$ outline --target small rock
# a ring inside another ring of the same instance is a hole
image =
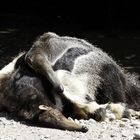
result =
[[[50,138],[50,135],[46,135],[45,137],[44,135],[44,139]]]
[[[122,137],[128,137],[126,135],[122,134]]]
[[[110,137],[115,137],[115,135],[113,134],[111,134]]]
[[[116,119],[115,115],[111,113],[108,113],[107,115],[107,119],[108,117],[110,121],[112,121]]]
[[[121,127],[125,127],[125,123],[124,122],[120,122],[119,126]]]
[[[134,127],[130,125],[126,126],[130,129],[133,129],[134,131]],[[136,126],[135,128],[137,128]]]
[[[86,124],[90,122],[88,120],[84,120],[85,125]]]
[[[140,121],[135,120],[135,122],[134,120],[131,124],[131,126],[139,126],[140,128]]]
[[[122,118],[121,121],[125,122],[129,122],[130,120],[127,118]]]
[[[103,125],[107,123],[103,121],[100,123],[103,124]]]
[[[134,131],[134,135],[133,139],[135,139],[140,140],[140,131],[136,131],[135,133]]]
[[[91,123],[94,123],[97,122],[93,119],[89,119],[90,124]]]
[[[81,123],[84,123],[84,120],[82,119],[78,121]]]
[[[127,133],[123,133],[122,136],[123,137],[127,137]]]

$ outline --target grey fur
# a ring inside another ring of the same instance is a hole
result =
[[[52,127],[56,127],[62,129],[82,131],[86,132],[87,128],[81,126],[71,122],[66,117],[70,116],[71,117],[87,119],[91,117],[99,121],[104,120],[107,115],[106,110],[111,110],[119,120],[123,116],[129,116],[129,112],[138,116],[140,114],[131,110],[130,112],[128,108],[140,111],[140,84],[138,80],[138,76],[127,73],[106,53],[93,45],[82,39],[70,37],[61,37],[53,33],[45,33],[36,40],[30,50],[16,58],[0,71],[0,109],[6,108],[8,111],[13,112],[25,119],[31,120],[35,118],[41,123],[50,125]]]
[[[112,102],[116,103],[121,102],[126,103],[127,107],[137,110],[140,110],[140,84],[136,75],[132,75],[124,72],[123,68],[120,67],[108,54],[104,52],[99,48],[98,48],[86,41],[85,40],[72,37],[61,37],[57,35],[54,33],[44,33],[39,39],[43,45],[44,47],[49,48],[48,55],[49,55],[48,60],[52,63],[54,70],[67,70],[63,72],[66,78],[69,74],[65,74],[66,71],[70,71],[70,77],[73,77],[81,81],[86,88],[85,99],[84,103],[85,102],[87,102],[86,96],[88,95],[93,102],[95,101],[99,104],[104,104],[108,102]],[[71,84],[72,83],[66,81],[69,81],[69,79],[64,78],[65,80],[61,77],[60,80],[64,86],[66,82],[70,90]],[[73,94],[77,94],[78,97],[79,95],[76,90]],[[74,85],[78,87],[80,85]],[[49,35],[49,40],[48,38]],[[84,98],[83,96],[82,99]]]
[[[84,40],[72,37],[61,37],[57,35],[54,33],[44,33],[38,40],[46,49],[47,50],[46,54],[48,58],[48,60],[52,63],[54,70],[66,70],[71,72],[71,77],[74,76],[77,78],[81,77],[86,75],[85,81],[83,78],[84,83],[87,87],[87,93],[91,100],[96,101],[100,104],[103,104],[109,102],[122,102],[126,103],[129,107],[138,110],[140,110],[140,84],[135,75],[131,75],[128,73],[124,73],[124,71],[108,54],[104,52],[99,48],[98,48]],[[62,80],[60,79],[60,81],[64,81]]]

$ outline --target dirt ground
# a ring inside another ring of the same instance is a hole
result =
[[[136,139],[136,140],[140,139],[140,120],[132,118],[131,120],[126,119],[110,121],[108,122],[97,122],[92,119],[88,120],[74,120],[78,123],[80,123],[88,127],[89,131],[85,133],[79,132],[75,132],[64,130],[60,130],[47,128],[43,128],[35,126],[31,126],[21,122],[22,121],[16,121],[8,117],[5,114],[1,113],[0,116],[0,140],[47,140],[45,139],[52,140],[81,140],[79,139],[88,140],[114,140],[132,140]]]

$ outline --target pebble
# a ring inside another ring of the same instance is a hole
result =
[[[107,114],[107,116],[111,122],[112,121],[116,119],[116,118],[114,114]]]
[[[119,126],[121,127],[125,127],[125,123],[124,122],[120,122]]]
[[[110,137],[115,137],[115,135],[113,134],[111,134]]]
[[[125,122],[129,122],[130,120],[126,118],[122,118],[121,121]]]
[[[45,134],[44,139],[50,138],[52,136],[48,135],[46,135]]]
[[[136,131],[135,133],[134,131],[134,135],[133,139],[135,139],[140,140],[140,131]]]
[[[126,134],[122,134],[122,137],[127,137],[127,135]]]
[[[89,119],[89,122],[91,123],[95,123],[97,122],[93,119]]]
[[[139,126],[140,128],[140,121],[136,120],[134,121],[132,121],[131,126]]]
[[[79,122],[82,123],[85,121],[82,119],[80,119]]]
[[[103,121],[103,122],[100,123],[104,125],[107,123]]]

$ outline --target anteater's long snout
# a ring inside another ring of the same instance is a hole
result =
[[[54,109],[51,107],[46,106],[42,105],[41,106],[40,104],[39,109],[44,111],[40,114],[39,118],[39,122],[44,125],[48,127],[61,129],[63,130],[76,131],[87,132],[88,130],[88,128],[84,126],[81,126],[81,125],[74,122],[68,119],[60,112],[56,109]]]

